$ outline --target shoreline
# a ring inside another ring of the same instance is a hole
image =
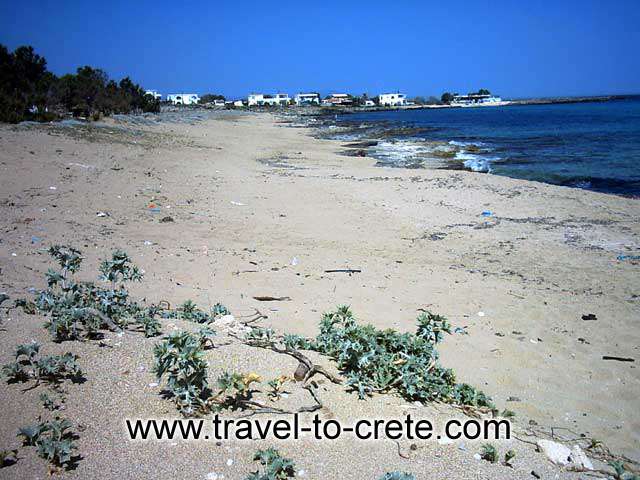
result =
[[[459,378],[485,390],[501,408],[514,409],[519,429],[559,426],[602,440],[614,450],[639,460],[640,425],[637,418],[639,332],[635,320],[640,312],[637,260],[617,260],[640,250],[639,202],[608,194],[464,171],[375,168],[370,158],[340,156],[341,141],[315,139],[307,128],[289,128],[272,115],[226,114],[218,118],[147,125],[124,119],[112,123],[122,128],[0,127],[3,237],[0,250],[3,278],[0,288],[14,298],[28,295],[29,288],[41,288],[48,262],[40,249],[52,243],[72,243],[82,248],[93,279],[98,258],[114,246],[125,248],[145,271],[145,283],[132,289],[137,297],[176,304],[190,297],[202,306],[222,301],[238,318],[259,309],[269,317],[263,323],[283,332],[314,336],[322,313],[348,303],[361,322],[411,332],[420,307],[448,316],[455,330],[439,347],[441,363],[455,370]],[[13,311],[3,323],[2,364],[10,359],[14,345],[35,337],[51,350],[74,349],[90,381],[70,388],[67,412],[89,425],[82,444],[84,460],[71,478],[103,473],[106,479],[127,473],[127,462],[111,462],[121,452],[118,424],[123,415],[168,416],[176,414],[151,384],[151,349],[156,340],[108,334],[110,348],[100,348],[90,342],[54,345],[42,328],[42,318]],[[283,448],[315,478],[338,478],[346,456],[354,464],[353,478],[373,477],[383,466],[412,471],[421,478],[461,477],[480,470],[488,478],[530,478],[530,471],[576,479],[579,474],[558,470],[524,443],[508,444],[519,451],[515,470],[474,460],[478,445],[421,445],[409,460],[399,457],[393,444],[382,444],[288,445]],[[131,447],[140,458],[140,477],[152,478],[157,471],[152,465],[157,455],[168,473],[187,471],[205,479],[207,471],[225,472],[227,478],[239,478],[223,463],[230,457],[246,472],[253,445],[216,446],[211,444],[164,446],[150,444]],[[390,394],[362,402],[339,386],[321,385],[330,413],[350,420],[360,415],[391,414],[415,407]],[[231,345],[207,354],[213,369],[237,368],[273,377],[283,373],[280,359]],[[10,439],[33,408],[23,403],[19,387],[10,386],[0,394],[6,407],[0,432]],[[447,406],[430,405],[422,412],[437,418],[454,414]],[[37,457],[16,464],[33,475],[41,471]],[[292,298],[266,305],[253,299],[257,294]],[[172,222],[164,223],[146,207],[152,200]],[[612,354],[637,359],[627,365],[601,359]],[[361,274],[326,274],[326,269],[360,268]],[[581,320],[585,314],[595,314],[597,321]],[[312,464],[314,457],[322,460],[323,467]],[[382,465],[371,462],[371,451]]]
[[[459,132],[457,137],[454,131],[448,138],[430,135],[435,127],[427,121],[424,125],[419,119],[385,118],[378,120],[366,117],[356,121],[349,120],[349,114],[339,121],[337,115],[317,114],[312,116],[295,113],[281,113],[282,122],[297,127],[313,128],[315,138],[342,141],[342,155],[372,158],[377,162],[376,166],[397,168],[462,170],[540,182],[548,184],[604,193],[634,199],[640,198],[637,181],[633,177],[599,176],[597,167],[585,168],[583,175],[576,171],[565,177],[555,175],[549,159],[534,168],[526,175],[519,174],[517,169],[510,166],[509,148],[518,147],[510,144],[508,139],[496,144],[488,143],[481,137],[467,138],[464,130]],[[495,156],[495,150],[507,152],[506,157],[501,154]],[[528,156],[537,154],[534,149]],[[513,163],[517,165],[517,155]],[[393,110],[380,110],[389,112]]]

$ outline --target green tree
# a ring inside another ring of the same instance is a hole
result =
[[[454,95],[448,92],[446,92],[442,94],[441,98],[441,102],[445,104],[449,104],[453,101]]]
[[[4,46],[0,44],[0,121],[9,122],[18,122],[28,118],[39,120],[49,120],[55,118],[58,113],[71,112],[77,116],[98,116],[102,114],[137,112],[159,112],[159,102],[152,97],[145,95],[144,90],[127,77],[117,83],[109,78],[103,70],[87,66],[79,68],[75,74],[68,74],[59,78],[47,70],[45,59],[34,52],[34,48],[26,46],[19,47],[12,53]]]

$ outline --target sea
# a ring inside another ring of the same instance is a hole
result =
[[[465,169],[480,172],[640,198],[640,96],[616,100],[577,103],[467,108],[450,108],[367,112],[334,116],[325,120],[320,128],[323,136],[344,141],[353,148],[361,148],[382,167]]]

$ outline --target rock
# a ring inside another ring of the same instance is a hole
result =
[[[306,376],[309,371],[309,367],[305,364],[301,362],[300,362],[297,367],[294,373],[294,379],[299,382],[305,380]]]
[[[564,466],[572,462],[570,457],[572,453],[570,449],[564,445],[550,440],[542,439],[537,441],[537,445],[541,452],[545,454],[548,459],[554,464]]]
[[[592,463],[581,448],[577,444],[572,448],[570,459],[571,457],[571,463],[579,467],[589,470],[593,470],[594,468]]]
[[[508,402],[521,402],[521,399],[518,397],[514,396],[510,396],[505,400]]]

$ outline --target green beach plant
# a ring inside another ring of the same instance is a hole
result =
[[[247,476],[244,480],[285,480],[289,478],[295,478],[295,465],[292,460],[284,457],[276,449],[270,448],[269,449],[256,451],[253,459],[261,464],[261,468]]]
[[[244,408],[246,402],[250,401],[253,392],[252,388],[252,384],[261,381],[261,377],[254,373],[243,374],[235,372],[230,372],[224,371],[218,378],[216,382],[219,391],[215,396],[214,401],[220,409],[230,408],[231,409],[239,409]]]
[[[71,431],[71,424],[68,420],[57,418],[54,420],[26,427],[20,428],[17,435],[23,439],[23,445],[28,446],[36,446],[38,455],[42,458],[46,459],[56,467],[68,467],[72,460],[72,452],[77,449],[74,439],[78,436]]]
[[[467,384],[456,383],[454,372],[439,365],[436,344],[442,341],[444,333],[450,333],[450,326],[446,318],[427,312],[421,313],[417,319],[418,328],[415,334],[398,332],[392,329],[380,330],[370,325],[359,325],[348,306],[341,306],[334,311],[325,314],[320,323],[320,332],[313,341],[292,335],[285,335],[282,341],[288,349],[303,348],[314,350],[333,358],[347,379],[347,385],[363,399],[375,393],[396,392],[408,400],[425,402],[436,401],[479,407],[494,408],[491,399],[482,392]],[[246,336],[249,344],[262,345],[275,342],[276,338],[272,329],[255,328]]]
[[[162,310],[156,306],[143,307],[131,301],[125,283],[133,281],[142,281],[142,271],[133,264],[129,256],[121,250],[114,250],[110,257],[100,263],[100,279],[109,283],[111,288],[103,288],[91,282],[78,282],[72,276],[79,271],[83,260],[80,250],[67,246],[55,245],[49,249],[49,253],[59,264],[60,270],[49,269],[45,276],[48,288],[40,292],[35,303],[39,311],[48,316],[45,326],[56,341],[87,339],[97,337],[104,328],[115,330],[130,327],[143,331],[146,337],[159,335],[161,325],[157,318]]]
[[[185,415],[193,415],[205,408],[209,393],[207,378],[208,365],[204,358],[204,354],[201,338],[188,332],[177,332],[170,335],[154,347],[154,371],[159,381],[166,377],[168,389],[179,409]]]
[[[380,477],[379,480],[415,480],[415,476],[412,474],[404,472],[396,471],[392,471],[394,472],[389,472]]]
[[[9,383],[20,382],[24,382],[34,378],[38,381],[44,381],[54,385],[61,383],[65,379],[69,379],[75,383],[82,381],[82,372],[77,362],[77,357],[73,354],[68,352],[60,355],[55,355],[39,356],[40,344],[34,341],[28,344],[18,345],[15,352],[15,361],[7,364],[2,367],[2,372]]]
[[[499,459],[499,455],[496,447],[489,443],[487,443],[482,445],[481,449],[480,454],[481,459],[488,461],[492,463],[496,463]]]

